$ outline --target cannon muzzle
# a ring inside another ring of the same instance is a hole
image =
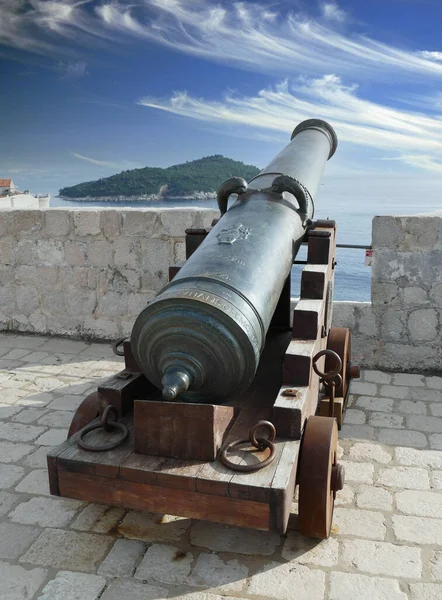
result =
[[[140,368],[151,382],[161,389],[165,400],[207,401],[217,403],[248,388],[254,377],[273,314],[297,252],[313,216],[314,202],[326,162],[336,152],[337,138],[332,127],[324,121],[312,119],[299,124],[293,132],[290,143],[250,182],[235,178],[222,186],[218,197],[222,217],[172,281],[162,289],[137,318],[131,336],[132,351]],[[227,210],[228,196],[233,193],[239,194],[235,203]]]

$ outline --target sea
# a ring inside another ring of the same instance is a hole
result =
[[[429,179],[377,177],[367,183],[367,177],[360,181],[355,178],[343,178],[329,183],[322,188],[315,203],[315,218],[321,219],[328,218],[335,220],[337,224],[337,243],[343,244],[371,246],[372,219],[376,215],[400,215],[430,213],[442,210],[442,181]],[[370,301],[371,267],[366,265],[366,249],[337,248],[334,299],[344,301]],[[74,207],[78,208],[100,206],[110,208],[123,207],[177,208],[196,207],[217,208],[216,200],[201,200],[184,199],[180,200],[164,199],[160,201],[112,202],[82,202],[67,200],[52,196],[50,203],[50,207]],[[292,272],[292,296],[299,294],[301,265],[294,265]],[[296,259],[306,260],[306,247],[302,246]]]

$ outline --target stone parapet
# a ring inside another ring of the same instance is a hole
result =
[[[4,330],[68,336],[89,339],[114,339],[128,335],[136,317],[145,305],[168,282],[168,266],[185,259],[184,233],[186,228],[200,228],[208,226],[219,213],[211,209],[86,209],[64,209],[34,210],[0,210],[0,329]]]
[[[219,213],[211,209],[82,209],[16,210],[0,210],[0,329],[90,339],[112,340],[128,335],[136,317],[146,304],[167,282],[169,266],[185,258],[184,232],[186,228],[207,227]],[[402,371],[441,372],[442,368],[441,336],[442,308],[442,213],[430,215],[374,217],[373,222],[372,302],[335,302],[333,324],[352,328],[353,360],[369,368]]]

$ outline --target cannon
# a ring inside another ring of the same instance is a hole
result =
[[[125,368],[84,400],[73,417],[67,441],[47,455],[51,494],[285,533],[290,521],[295,487],[299,484],[298,523],[302,534],[323,539],[330,535],[335,495],[344,486],[344,471],[337,458],[338,433],[349,396],[350,379],[359,376],[358,367],[351,364],[350,330],[331,326],[337,226],[333,220],[314,220],[314,203],[326,162],[337,150],[337,137],[331,125],[313,118],[297,125],[288,144],[251,182],[235,176],[222,184],[218,192],[219,216],[208,229],[186,231],[186,262],[170,267],[169,282],[136,318],[130,338],[115,342],[114,351],[125,357]],[[291,299],[291,271],[294,263],[304,263],[299,300]],[[295,260],[301,244],[307,244],[307,261]]]

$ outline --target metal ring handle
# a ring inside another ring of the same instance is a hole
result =
[[[259,442],[263,442],[264,450],[269,447],[271,451],[269,457],[263,461],[250,465],[243,465],[231,462],[227,455],[232,449],[249,442],[251,440],[245,439],[232,442],[223,449],[220,456],[220,460],[223,465],[235,471],[244,472],[254,472],[264,468],[271,464],[275,458],[275,446],[272,441],[263,438],[259,438]]]
[[[125,424],[118,422],[107,423],[112,426],[111,428],[119,430],[122,434],[121,438],[117,441],[99,446],[94,446],[88,443],[84,439],[86,434],[92,431],[99,429],[103,427],[101,423],[93,423],[88,425],[81,430],[77,443],[84,450],[95,452],[99,452],[112,450],[123,444],[129,436],[129,432],[127,427]]]
[[[322,378],[327,381],[336,377],[340,372],[342,368],[342,363],[341,359],[337,353],[329,349],[324,349],[316,354],[313,360],[313,368],[316,374]],[[336,362],[336,366],[333,370],[326,373],[320,372],[315,363],[323,356],[326,356],[334,358]]]
[[[119,346],[120,346],[124,343],[123,342],[127,340],[129,338],[120,338],[112,344],[112,350],[116,356],[124,356],[124,351],[122,348],[120,351]]]
[[[266,441],[274,442],[276,435],[276,430],[274,425],[270,421],[264,420],[259,420],[251,429],[249,435],[249,440],[251,444],[259,450],[263,451],[267,446],[263,447],[262,443]],[[270,433],[268,438],[259,438],[257,439],[255,434],[258,428],[261,427],[268,429]]]
[[[118,409],[112,405],[108,405],[104,410],[101,417],[100,421],[102,426],[106,432],[110,432],[112,430],[112,426],[118,419]],[[110,414],[113,414],[114,418],[109,424],[108,419]]]

